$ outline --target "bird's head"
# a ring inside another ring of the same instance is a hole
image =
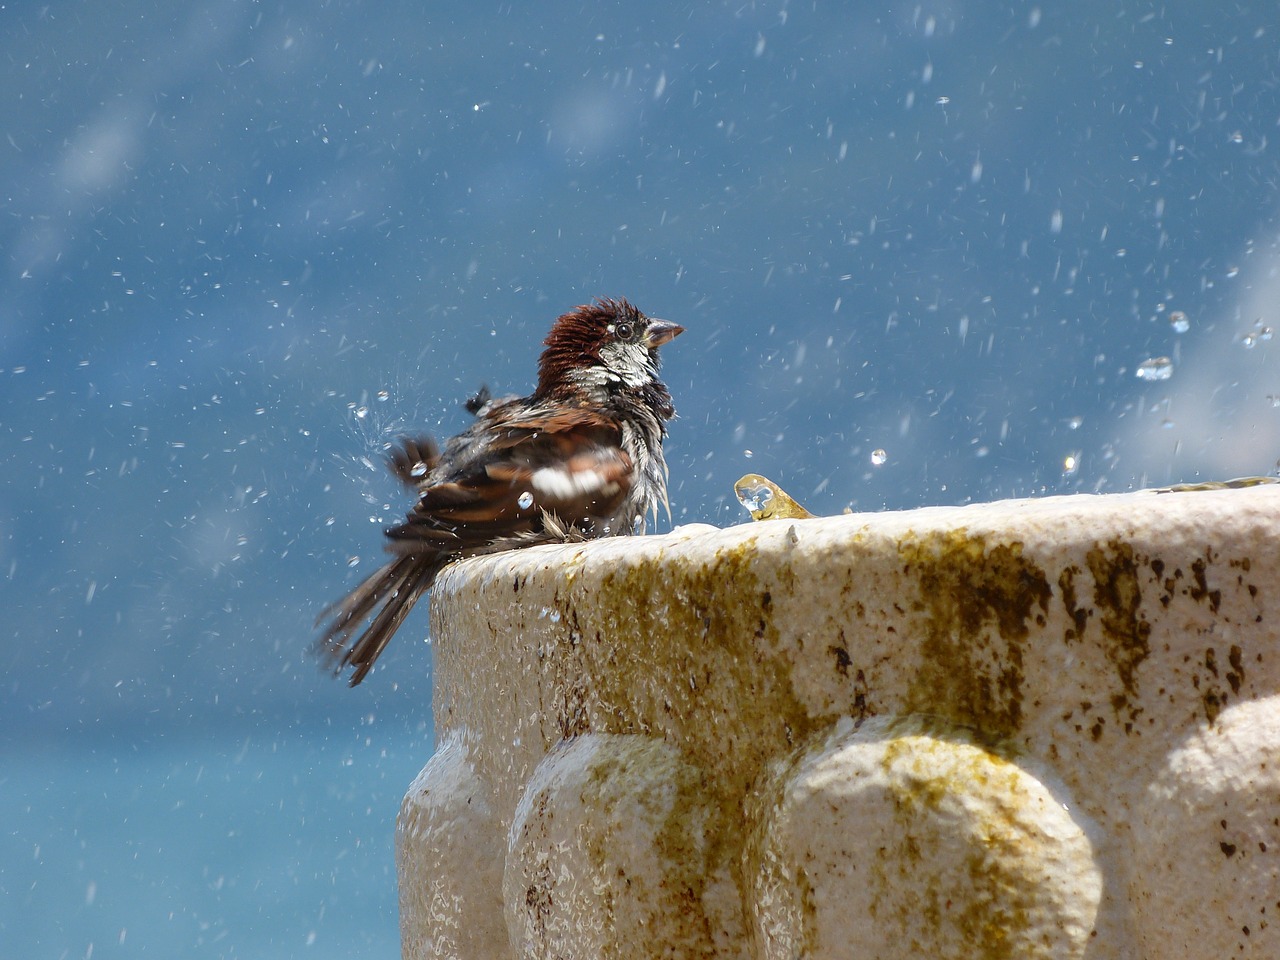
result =
[[[658,349],[685,330],[674,322],[648,317],[626,300],[601,299],[591,304],[579,306],[558,318],[544,342],[545,348],[540,358],[538,396],[546,397],[582,393],[591,401],[604,403],[616,393],[648,390],[658,383]]]

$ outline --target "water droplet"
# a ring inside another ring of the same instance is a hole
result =
[[[741,484],[736,489],[738,498],[743,507],[752,513],[762,510],[773,499],[774,493],[769,487],[762,484]]]
[[[554,610],[550,612],[548,619],[553,623],[559,623],[562,618],[562,614],[558,610]]]
[[[870,457],[872,465],[877,466],[883,466],[887,461],[887,452],[881,448],[876,448],[871,452]]]
[[[1063,461],[1062,473],[1066,476],[1071,476],[1076,474],[1079,469],[1079,455],[1074,453],[1066,456]]]
[[[517,500],[520,509],[528,509],[533,505],[534,498],[531,492],[527,491],[521,493]]]
[[[1067,425],[1070,430],[1077,430],[1083,425],[1083,416],[1073,416],[1067,420]]]
[[[1234,131],[1229,138],[1230,142],[1234,144],[1239,144],[1243,143],[1244,139],[1242,132],[1238,131]]]
[[[749,459],[753,457],[754,455],[753,451],[749,449],[744,449],[743,454],[745,458]]]
[[[418,478],[424,476],[428,471],[427,465],[423,462],[419,461],[412,465],[409,472],[412,477]]]
[[[1234,278],[1239,275],[1240,270],[1238,266],[1232,265],[1228,267],[1226,274],[1225,274],[1227,278]]]
[[[347,560],[347,566],[352,568],[360,564],[360,560],[359,556],[350,556]]]
[[[1139,379],[1147,381],[1162,381],[1170,379],[1173,374],[1174,366],[1172,360],[1168,357],[1156,357],[1145,360],[1137,366],[1135,374]]]
[[[1190,327],[1190,322],[1187,316],[1184,312],[1175,310],[1170,313],[1168,318],[1171,326],[1176,333],[1184,333],[1188,331]]]
[[[368,407],[363,405],[355,407],[354,413],[357,419],[364,419],[368,413]]]
[[[389,391],[384,389],[377,392],[376,397],[379,402],[386,402],[389,398]]]
[[[950,103],[951,98],[948,96],[940,96],[935,100],[936,105],[944,106]]]

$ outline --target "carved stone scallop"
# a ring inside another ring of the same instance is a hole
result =
[[[752,911],[761,960],[803,957],[842,958],[921,956],[959,960],[993,955],[1060,960],[1085,956],[1092,935],[1103,882],[1085,829],[1060,785],[1049,785],[1017,761],[978,744],[968,732],[911,718],[870,720],[857,728],[846,720],[780,773],[748,866],[754,881]]]

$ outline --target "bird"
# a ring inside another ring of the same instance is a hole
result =
[[[390,447],[387,468],[418,497],[403,522],[384,530],[391,559],[317,617],[317,650],[336,676],[351,666],[348,684],[353,687],[363,681],[398,628],[445,567],[461,559],[535,545],[645,533],[647,518],[663,507],[669,519],[668,472],[662,445],[675,410],[668,387],[659,378],[659,349],[685,331],[677,322],[648,317],[624,298],[602,298],[575,308],[557,318],[543,344],[536,387],[530,395],[493,398],[485,387],[465,403],[475,421],[441,447],[429,436],[404,437]]]

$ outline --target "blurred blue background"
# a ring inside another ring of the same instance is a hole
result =
[[[354,691],[322,674],[308,654],[315,614],[380,560],[380,527],[408,505],[378,464],[384,440],[405,428],[453,433],[465,420],[458,402],[485,381],[500,393],[529,389],[541,338],[558,312],[596,296],[622,296],[689,329],[663,353],[679,412],[668,447],[676,522],[741,523],[731,483],[748,470],[771,476],[817,513],[901,508],[1275,472],[1280,449],[1280,366],[1270,334],[1279,301],[1280,16],[1274,5],[1117,2],[687,3],[439,3],[117,2],[0,3],[0,588],[5,616],[0,732],[0,955],[18,957],[387,957],[399,954],[391,831],[400,795],[433,749],[425,614],[409,622],[369,681]]]

